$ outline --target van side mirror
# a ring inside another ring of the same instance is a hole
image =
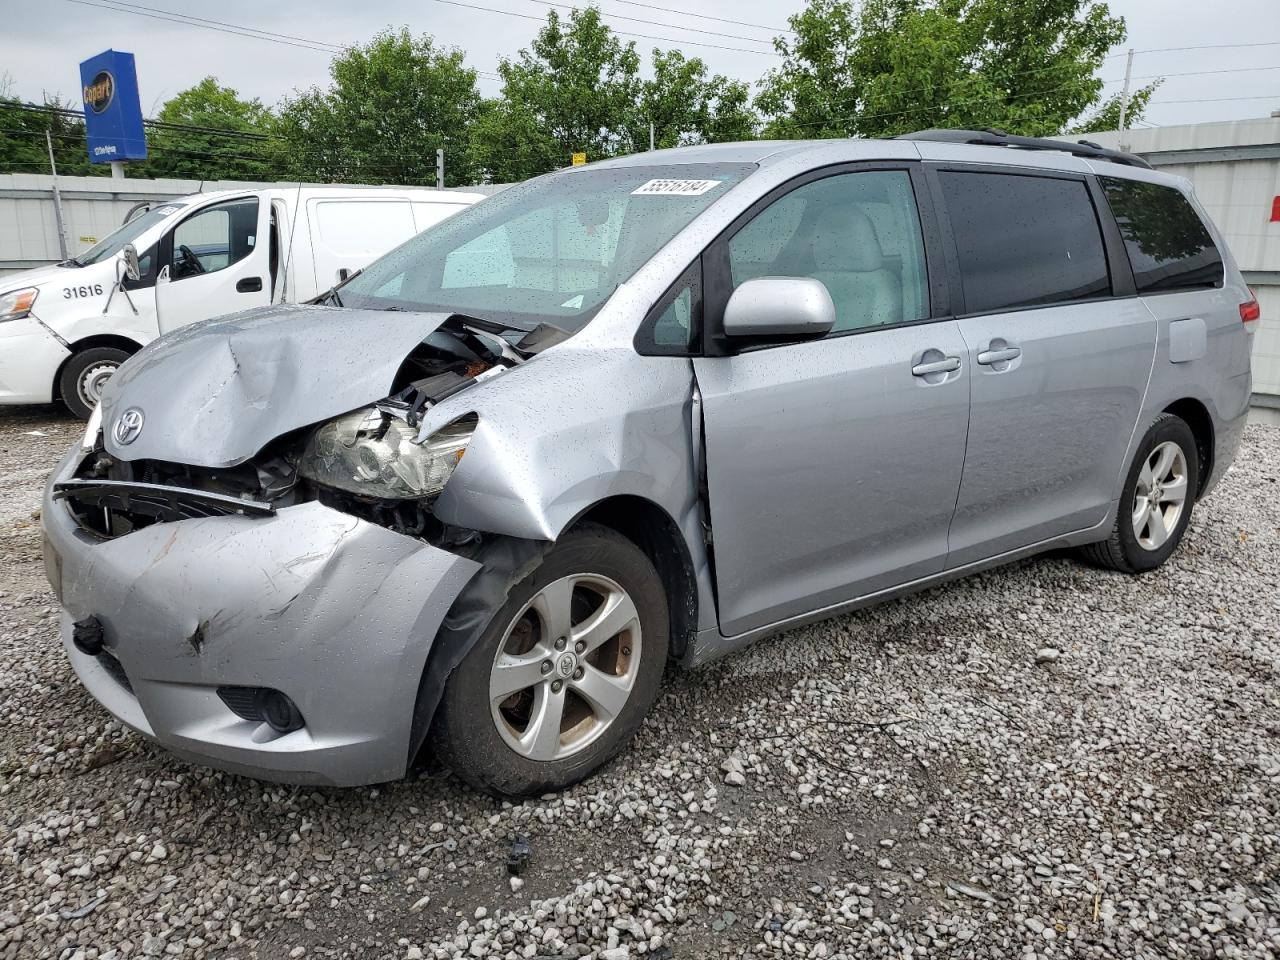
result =
[[[131,243],[126,243],[121,251],[125,269],[125,277],[131,281],[139,281],[141,274],[139,257],[135,246]]]
[[[733,338],[745,337],[796,338],[821,336],[831,331],[835,321],[835,306],[825,285],[816,279],[791,277],[763,277],[743,282],[731,295],[724,312],[723,329],[725,336]]]

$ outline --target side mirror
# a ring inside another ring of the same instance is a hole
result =
[[[744,282],[732,294],[725,308],[723,322],[724,334],[729,337],[811,337],[824,335],[832,329],[835,321],[835,306],[825,285],[816,279],[788,277],[763,277]]]
[[[131,281],[136,281],[140,279],[141,274],[138,254],[135,246],[131,243],[126,243],[122,250],[122,256],[125,268],[125,277]]]

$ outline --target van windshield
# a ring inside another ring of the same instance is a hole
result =
[[[681,229],[756,168],[747,162],[571,169],[547,175],[509,189],[464,210],[379,259],[340,289],[340,303],[346,307],[416,311],[448,311],[525,326],[546,322],[573,332],[584,326],[614,290],[660,250]]]
[[[152,208],[130,220],[85,251],[73,258],[74,262],[83,265],[93,264],[109,258],[120,252],[126,244],[134,242],[153,226],[184,208],[184,204],[166,204]]]

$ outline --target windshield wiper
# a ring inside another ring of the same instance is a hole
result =
[[[75,257],[70,257],[58,264],[60,266],[71,266],[83,268],[87,265]]]

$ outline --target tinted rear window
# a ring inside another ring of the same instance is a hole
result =
[[[1185,196],[1177,189],[1157,184],[1102,176],[1100,180],[1123,237],[1139,293],[1221,286],[1223,279],[1223,261],[1204,223]]]
[[[1087,187],[1081,181],[1046,177],[948,171],[940,174],[945,203],[957,246],[966,310],[972,313],[1109,296],[1110,281],[1100,229]]]

